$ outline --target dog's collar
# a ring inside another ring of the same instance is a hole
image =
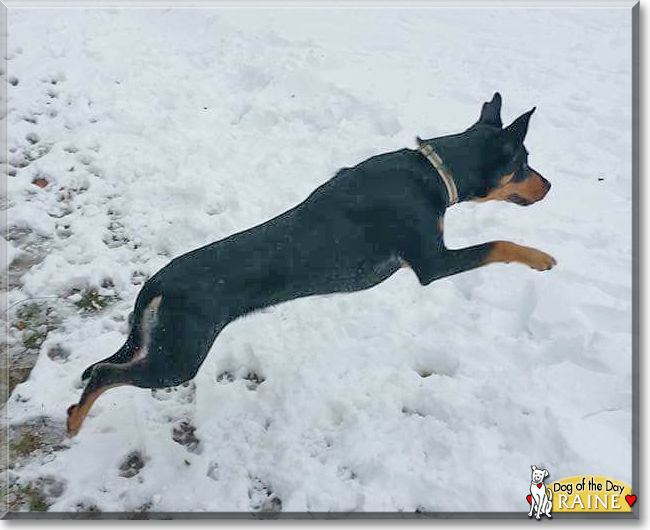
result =
[[[418,137],[416,137],[419,152],[427,158],[439,175],[445,186],[447,191],[448,206],[455,205],[458,201],[458,190],[452,175],[450,171],[445,166],[441,158],[430,145],[425,143]]]

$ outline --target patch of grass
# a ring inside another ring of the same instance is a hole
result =
[[[74,304],[85,313],[100,311],[119,298],[115,295],[100,295],[97,290],[98,289],[92,289],[86,290],[80,293],[81,298]]]
[[[29,511],[39,511],[43,512],[48,510],[48,505],[44,497],[38,491],[34,492],[34,490],[30,490],[29,507]]]
[[[30,512],[44,512],[48,510],[49,506],[43,494],[40,490],[29,485],[29,486],[12,487],[7,499],[7,503],[9,511],[19,511],[22,507],[27,506]]]
[[[30,372],[31,373],[32,365],[23,367],[11,366],[9,370],[8,381],[8,391],[10,395],[15,387],[25,381],[29,376]]]
[[[9,447],[12,452],[20,456],[26,456],[43,447],[43,440],[37,435],[30,432],[24,432],[18,439],[11,442]]]
[[[10,469],[15,469],[39,457],[51,454],[66,448],[67,433],[64,423],[45,416],[40,417],[32,418],[23,423],[10,425],[8,430],[7,443],[9,454],[8,464]],[[51,496],[59,489],[55,484],[56,480],[50,476],[40,477],[38,484],[32,483],[32,487],[45,488],[47,496]]]
[[[25,304],[19,308],[16,314],[15,328],[22,332],[22,341],[25,348],[31,350],[35,350],[39,349],[49,332],[57,328],[60,324],[60,319],[53,308],[45,305],[32,302]]]
[[[28,349],[39,349],[41,345],[47,336],[47,332],[36,331],[31,333],[27,333],[23,339],[23,345]]]
[[[38,318],[42,312],[41,307],[36,303],[31,303],[25,304],[17,310],[16,315],[18,319],[16,326],[19,330],[25,329],[31,325],[34,322],[41,319]]]

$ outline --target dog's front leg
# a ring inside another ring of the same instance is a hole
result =
[[[502,262],[503,263],[518,262],[540,271],[548,270],[555,266],[557,262],[552,256],[537,249],[520,245],[507,241],[496,241],[487,244],[492,246],[486,258],[485,264]]]
[[[530,510],[528,514],[528,517],[532,517],[535,506],[535,501],[534,496],[533,498],[531,494],[531,505]]]
[[[437,279],[477,268],[492,263],[503,263],[518,262],[540,271],[551,269],[556,264],[556,260],[551,256],[539,250],[506,241],[495,241],[452,251],[440,246],[413,251],[404,254],[404,259],[413,269],[422,285],[427,285]]]

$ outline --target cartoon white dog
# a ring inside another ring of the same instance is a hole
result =
[[[537,506],[536,519],[540,520],[540,515],[544,514],[551,519],[551,512],[552,507],[552,492],[550,488],[547,488],[544,482],[545,477],[549,476],[549,472],[544,469],[539,469],[534,465],[532,465],[532,478],[530,490],[530,498],[529,500],[531,507],[527,517],[532,517],[535,506]]]

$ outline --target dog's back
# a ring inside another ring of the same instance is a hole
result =
[[[380,283],[400,267],[402,247],[407,243],[409,218],[419,216],[415,210],[423,195],[411,169],[400,158],[411,156],[409,150],[380,156],[353,168],[344,169],[317,189],[302,203],[269,221],[178,257],[157,273],[146,283],[146,296],[152,297],[159,293],[193,299],[218,321],[236,318],[253,310],[303,296],[361,290]],[[381,165],[385,171],[377,172],[376,165]]]

